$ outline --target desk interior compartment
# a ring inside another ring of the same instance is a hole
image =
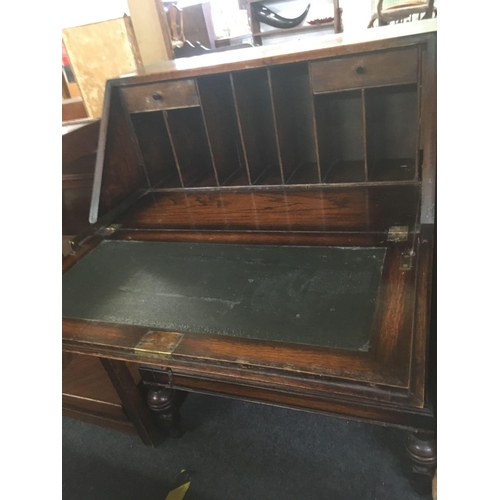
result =
[[[316,127],[318,142],[318,149],[322,182],[327,183],[360,182],[366,181],[363,124],[363,102],[361,89],[351,91],[328,93],[314,96]]]
[[[182,183],[182,187],[217,187],[217,182],[203,116],[200,106],[191,108],[169,110],[165,112],[167,127]]]
[[[167,130],[165,119],[164,112],[160,111],[153,112],[135,113],[130,116],[138,143],[143,163],[146,170],[151,187],[155,187],[159,185],[163,187],[181,187],[181,184],[172,147]]]
[[[308,67],[307,63],[298,63],[290,65],[277,66],[270,69],[270,75],[279,147],[285,184],[313,184],[320,182],[318,169],[314,129],[313,104],[310,86]]]
[[[369,89],[365,89],[366,123],[368,176],[370,181],[410,181],[418,176],[419,159],[421,155],[418,149],[418,116],[417,105],[418,101],[417,86],[413,84],[408,85],[392,86]]]
[[[267,68],[255,69],[232,73],[231,76],[237,113],[244,151],[251,184],[258,185],[280,185],[282,181],[272,100]]]
[[[202,76],[197,79],[199,91],[209,139],[219,183],[222,186],[231,186],[248,185],[249,183],[239,131],[230,78],[228,74]]]

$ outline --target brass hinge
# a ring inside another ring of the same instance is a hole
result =
[[[108,236],[112,234],[118,230],[123,225],[119,224],[111,224],[110,226],[104,227],[99,230],[97,234],[103,236]]]
[[[387,236],[387,241],[398,242],[403,242],[408,240],[409,228],[408,226],[393,226],[389,228]]]

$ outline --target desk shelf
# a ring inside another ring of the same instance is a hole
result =
[[[419,97],[417,83],[379,86],[346,90],[314,91],[314,78],[321,78],[321,85],[335,85],[335,81],[325,80],[324,74],[310,73],[310,63],[305,62],[243,71],[200,76],[189,80],[189,89],[196,88],[197,95],[189,94],[186,106],[158,111],[138,112],[133,100],[134,110],[130,115],[143,163],[147,172],[150,186],[159,189],[258,186],[283,186],[329,184],[356,184],[374,182],[392,183],[418,181],[422,152],[419,146]]]

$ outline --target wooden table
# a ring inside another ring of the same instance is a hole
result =
[[[167,63],[139,74],[113,80],[107,84],[90,215],[94,226],[74,238],[75,253],[63,261],[63,351],[100,357],[135,426],[154,444],[159,436],[126,362],[140,364],[141,385],[150,389],[146,399],[151,411],[172,429],[178,424],[178,407],[185,391],[204,392],[396,426],[408,430],[407,449],[417,471],[431,471],[436,464],[435,419],[428,377],[433,378],[433,364],[429,360],[435,216],[436,145],[435,123],[436,23],[432,20],[367,31],[362,38],[329,37],[315,41],[313,46],[256,47],[242,51],[240,61],[234,51]]]

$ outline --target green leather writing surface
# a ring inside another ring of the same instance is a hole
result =
[[[68,317],[183,331],[218,334],[247,338],[333,347],[354,350],[367,350],[385,254],[385,248],[291,247],[159,242],[138,242],[108,241],[101,244],[63,275],[63,316]]]

